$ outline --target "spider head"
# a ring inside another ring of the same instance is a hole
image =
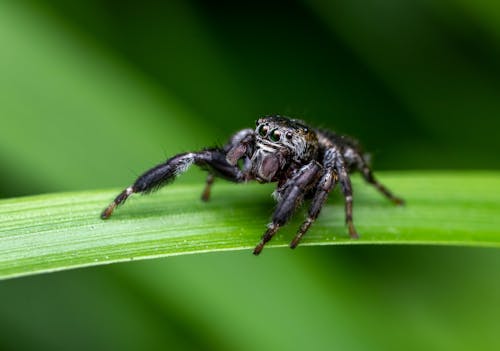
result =
[[[301,121],[278,116],[269,116],[257,120],[255,134],[255,146],[254,153],[252,158],[253,172],[258,180],[265,182],[274,181],[279,172],[292,162],[302,164],[309,161],[316,156],[318,148],[318,142],[315,133]]]

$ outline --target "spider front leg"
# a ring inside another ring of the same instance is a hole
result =
[[[337,182],[337,175],[335,171],[331,167],[325,169],[321,178],[316,186],[316,191],[310,205],[307,219],[303,223],[300,228],[298,232],[292,241],[290,245],[292,249],[296,248],[302,238],[306,233],[310,227],[314,222],[318,216],[322,208],[328,197],[328,195],[334,188]]]
[[[149,170],[142,175],[130,186],[121,192],[101,214],[101,219],[106,219],[110,217],[117,206],[125,202],[128,197],[135,193],[149,193],[173,181],[179,175],[183,173],[193,164],[208,170],[212,174],[234,182],[242,182],[245,178],[241,170],[237,167],[228,163],[226,159],[225,151],[215,148],[201,151],[181,154],[175,156]]]
[[[279,191],[278,197],[279,201],[272,218],[272,220],[258,245],[255,248],[253,252],[256,255],[260,254],[264,246],[289,219],[300,204],[306,192],[314,185],[318,178],[321,167],[316,161],[312,161],[312,162],[302,167]]]

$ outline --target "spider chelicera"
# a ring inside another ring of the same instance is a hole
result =
[[[349,176],[350,171],[360,171],[366,181],[374,186],[384,195],[395,204],[403,204],[403,200],[395,196],[385,187],[376,180],[356,140],[327,130],[311,128],[301,121],[276,115],[257,119],[256,129],[245,129],[234,134],[223,148],[209,148],[201,151],[179,154],[147,171],[136,180],[134,184],[123,190],[101,214],[102,219],[109,218],[117,206],[121,204],[133,193],[149,193],[172,181],[194,164],[208,171],[206,186],[202,194],[203,201],[209,200],[211,187],[215,176],[238,183],[256,180],[262,183],[277,182],[277,188],[274,193],[277,204],[272,220],[253,252],[256,256],[261,252],[264,246],[289,219],[305,198],[312,198],[307,216],[290,245],[294,249],[318,216],[330,192],[339,182],[345,199],[345,215],[350,237],[356,239],[358,235],[353,223],[353,202],[351,182]]]

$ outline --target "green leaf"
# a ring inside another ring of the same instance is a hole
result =
[[[274,185],[216,183],[214,187],[211,202],[203,203],[199,198],[203,185],[172,185],[151,196],[133,197],[108,220],[104,221],[98,217],[101,211],[118,191],[99,191],[53,194],[4,200],[0,201],[0,278],[6,278],[108,263],[191,253],[230,250],[251,249],[258,241],[272,213],[274,203],[270,196]],[[500,247],[500,197],[500,178],[498,173],[479,172],[471,173],[409,173],[380,173],[380,179],[398,194],[408,200],[405,207],[395,207],[358,178],[354,178],[355,196],[354,214],[356,226],[362,238],[350,241],[344,226],[343,203],[338,195],[334,196],[324,208],[319,219],[304,238],[301,245],[362,244],[438,244]],[[287,246],[304,216],[305,206],[295,217],[267,246],[263,254],[272,254],[267,248]]]

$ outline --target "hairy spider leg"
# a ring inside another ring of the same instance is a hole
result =
[[[359,170],[366,182],[372,185],[387,198],[392,202],[397,205],[404,205],[404,200],[392,194],[392,192],[383,185],[375,178],[372,170],[363,156],[360,150],[352,148],[347,148],[344,152],[344,157],[348,163],[353,165],[358,170]]]
[[[347,170],[344,158],[347,149],[358,150],[358,142],[354,139],[344,136],[338,135],[332,132],[323,130],[318,130],[317,132],[320,138],[319,141],[325,151],[324,159],[331,163],[338,177],[345,200],[345,219],[349,232],[351,238],[354,239],[360,238],[354,226],[353,219],[353,194],[351,182]]]
[[[209,201],[211,193],[211,188],[215,178],[213,174],[209,173],[206,179],[206,182],[205,187],[202,193],[201,199],[206,202]]]
[[[108,207],[101,214],[101,219],[106,219],[110,217],[116,207],[125,202],[128,197],[134,193],[149,193],[173,181],[179,175],[183,173],[193,164],[207,170],[214,175],[235,182],[242,182],[245,178],[241,170],[236,166],[232,165],[227,162],[225,153],[220,149],[215,148],[194,152],[179,154],[156,166],[146,172],[137,179],[134,184],[122,191]]]
[[[305,193],[316,183],[322,168],[317,161],[311,161],[311,162],[303,166],[283,187],[278,190],[278,204],[273,215],[272,220],[258,245],[255,248],[253,252],[256,255],[260,254],[265,244],[272,239],[280,227],[281,227],[287,222],[301,202]]]
[[[335,168],[337,172],[339,178],[339,182],[344,196],[345,202],[345,221],[348,227],[350,237],[353,239],[358,239],[359,236],[354,226],[353,219],[353,192],[351,182],[345,166],[344,159],[339,153],[335,163]]]
[[[292,249],[296,248],[302,238],[317,218],[322,208],[328,197],[329,193],[333,190],[337,183],[338,177],[334,168],[334,164],[337,152],[335,149],[330,149],[325,152],[323,163],[324,168],[322,175],[316,186],[316,190],[308,211],[308,216],[302,224],[290,245]]]

